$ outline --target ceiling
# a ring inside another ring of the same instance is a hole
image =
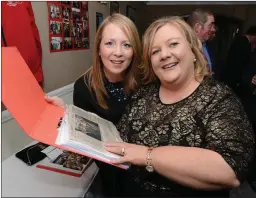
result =
[[[149,6],[154,5],[256,5],[256,1],[223,1],[146,1],[145,4]]]

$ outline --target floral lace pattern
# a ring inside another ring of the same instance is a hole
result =
[[[160,85],[157,83],[141,87],[131,98],[131,102],[127,107],[117,127],[120,132],[122,139],[126,142],[155,147],[170,145],[176,146],[197,147],[209,149],[219,153],[233,169],[239,179],[243,179],[244,174],[248,168],[248,164],[252,158],[254,145],[254,137],[251,126],[238,99],[233,94],[229,88],[217,82],[208,76],[190,96],[176,103],[168,105],[162,103],[159,98],[159,89]],[[136,181],[146,189],[164,188],[170,191],[177,191],[179,185],[155,173],[147,173],[144,167],[140,167],[132,166],[130,171]]]

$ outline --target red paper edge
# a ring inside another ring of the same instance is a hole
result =
[[[55,172],[68,175],[76,177],[81,177],[84,173],[91,165],[93,161],[91,159],[87,166],[83,171],[83,172],[79,174],[79,173],[70,172],[65,170],[63,170],[56,168],[47,166],[45,165],[39,164],[35,167],[39,168]]]
[[[50,167],[43,165],[38,165],[35,167],[39,168],[51,171],[60,173],[76,177],[81,177],[81,175],[85,172],[83,171],[80,175],[79,173],[75,173],[63,170],[58,169],[56,168]]]

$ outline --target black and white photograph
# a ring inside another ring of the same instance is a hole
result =
[[[60,1],[62,4],[66,5],[70,5],[71,3],[71,1]]]
[[[89,49],[89,39],[87,38],[82,38],[82,48],[86,48]]]
[[[69,22],[65,22],[63,23],[64,37],[70,37],[71,36],[70,33],[70,23]]]
[[[100,141],[101,141],[101,136],[99,126],[98,124],[87,119],[81,116],[77,115],[75,115],[75,130],[79,131],[87,135]],[[79,40],[80,42],[82,41],[80,40]],[[82,45],[82,43],[79,44]],[[78,42],[78,39],[77,40]],[[76,44],[76,41],[75,42]]]
[[[72,49],[72,39],[70,38],[64,38],[64,49]]]
[[[72,37],[76,37],[76,23],[72,22]]]
[[[55,5],[49,5],[50,11],[49,16],[50,14],[50,18],[55,18],[59,19],[61,16],[60,11],[60,7]]]
[[[76,23],[76,37],[78,38],[82,38],[82,30],[83,32],[82,27],[82,23]]]
[[[51,40],[51,49],[54,50],[61,50],[62,48],[62,38],[60,37],[52,37]]]
[[[82,12],[82,20],[88,20],[89,17],[88,12],[87,10],[83,9]]]
[[[78,23],[74,22],[72,24],[72,37],[81,38],[82,38],[83,34],[82,36],[83,30],[82,23]]]
[[[81,7],[81,2],[77,1],[73,1],[72,4],[73,2],[72,7],[75,8],[80,9]]]
[[[71,9],[67,7],[64,7],[63,5],[62,10],[62,15],[63,19],[70,19]]]
[[[81,1],[82,8],[88,10],[88,2],[87,1],[83,1],[82,3]]]
[[[73,21],[79,22],[81,19],[80,14],[81,13],[73,10],[72,11],[72,15]]]
[[[61,22],[57,21],[50,21],[50,33],[56,35],[57,34],[61,34],[61,30],[62,30],[61,26]]]
[[[89,31],[88,33],[89,30],[88,25],[88,21],[83,21],[83,25],[84,37],[87,38],[89,37]]]

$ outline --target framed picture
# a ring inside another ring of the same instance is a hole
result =
[[[101,13],[96,12],[96,32],[98,28],[99,27],[103,20],[103,14]]]
[[[126,16],[130,18],[135,24],[136,21],[136,9],[128,5],[127,4],[126,11]]]
[[[116,1],[110,1],[110,15],[112,15],[114,13],[119,13],[120,12],[119,3]]]
[[[47,1],[48,8],[49,34],[50,52],[58,52],[65,51],[78,50],[89,49],[89,18],[88,1]]]

